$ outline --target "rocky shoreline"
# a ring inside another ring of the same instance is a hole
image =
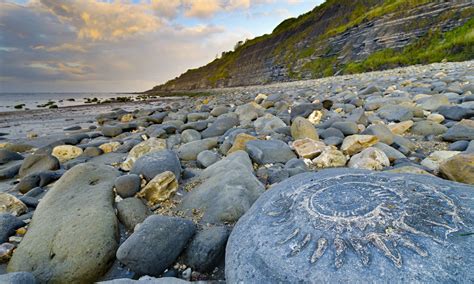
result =
[[[474,226],[474,61],[457,63],[442,63],[346,76],[259,86],[212,90],[209,96],[173,99],[157,99],[150,102],[130,103],[6,114],[0,126],[0,271],[0,283],[88,283],[98,281],[110,283],[145,283],[183,283],[187,281],[270,282],[310,282],[351,279],[356,282],[366,279],[383,282],[395,277],[400,281],[431,281],[435,272],[419,272],[419,267],[436,267],[436,281],[474,281],[472,266],[472,233]],[[457,258],[449,263],[443,260],[443,255]],[[318,264],[319,275],[311,269]]]

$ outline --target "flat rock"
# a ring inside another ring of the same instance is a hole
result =
[[[139,227],[119,248],[117,252],[117,259],[133,271],[140,275],[145,275],[158,276],[173,263],[185,247],[188,241],[193,235],[195,231],[195,226],[192,221],[180,218],[164,216],[154,215],[147,218]]]
[[[229,239],[226,251],[226,280],[230,283],[302,283],[306,282],[323,283],[352,282],[356,283],[377,282],[471,282],[474,278],[472,271],[474,261],[472,257],[473,239],[469,235],[474,231],[474,187],[435,178],[428,175],[388,174],[362,170],[333,169],[298,175],[286,180],[264,193],[235,226]]]
[[[15,252],[8,266],[8,271],[31,271],[40,282],[92,282],[106,272],[113,260],[118,243],[117,234],[118,230],[117,221],[113,206],[114,200],[113,183],[119,172],[109,166],[87,163],[76,166],[64,174],[47,193],[37,208],[24,238]]]
[[[45,154],[34,154],[25,158],[19,170],[19,176],[22,177],[31,174],[51,170],[55,170],[59,169],[60,164],[57,158],[51,155]]]
[[[173,151],[167,150],[161,150],[163,151],[154,152],[143,156],[138,159],[129,173],[141,175],[148,181],[152,179],[159,174],[166,171],[170,171],[174,173],[177,179],[179,180],[181,175],[181,164],[179,160],[177,155]]]
[[[278,140],[253,140],[246,143],[246,150],[249,154],[253,161],[259,164],[280,163],[285,163],[291,159],[297,157],[288,145],[282,141]]]

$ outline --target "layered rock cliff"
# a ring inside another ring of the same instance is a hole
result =
[[[473,33],[474,3],[470,0],[447,1],[404,0],[329,0],[311,11],[296,18],[287,19],[277,26],[271,34],[248,40],[233,51],[223,53],[222,57],[200,68],[189,70],[180,76],[147,92],[156,93],[183,90],[190,90],[251,85],[312,78],[382,69],[404,65],[433,62],[445,59],[456,61],[474,59],[474,37]]]

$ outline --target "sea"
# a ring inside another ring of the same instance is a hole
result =
[[[66,93],[0,93],[0,112],[20,111],[27,109],[44,109],[49,107],[54,104],[60,107],[71,106],[75,106],[87,104],[87,99],[91,99],[96,98],[100,101],[120,97],[135,97],[135,94],[117,93],[110,92],[96,93],[87,92],[81,93]],[[21,108],[18,106],[23,105]]]

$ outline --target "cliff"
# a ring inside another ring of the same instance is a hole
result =
[[[221,57],[202,67],[189,70],[180,76],[146,92],[153,93],[252,85],[312,78],[369,71],[416,64],[436,62],[441,60],[460,61],[474,59],[474,6],[471,0],[449,1],[405,0],[329,0],[311,11],[296,18],[287,19],[277,26],[271,34],[261,36],[244,42],[233,51],[223,53]]]

